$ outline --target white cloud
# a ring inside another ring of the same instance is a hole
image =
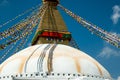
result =
[[[116,5],[113,7],[113,16],[112,14],[111,18],[114,24],[117,24],[119,19],[120,19],[120,6]]]
[[[106,42],[105,41],[104,46],[101,51],[98,55],[97,57],[101,57],[110,58],[112,56],[120,56],[120,50],[114,49],[116,48],[111,48],[109,44]],[[115,32],[110,32],[111,34],[117,37],[120,37],[120,34],[119,34]]]
[[[98,56],[103,57],[110,58],[112,56],[120,56],[120,51],[117,51],[107,46],[105,46],[101,51]]]
[[[9,4],[8,0],[3,0],[0,2],[0,6],[5,6]]]

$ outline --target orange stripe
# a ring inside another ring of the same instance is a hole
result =
[[[80,74],[81,71],[79,61],[80,60],[76,57],[74,57],[76,65],[77,70]]]
[[[25,57],[23,58],[22,59],[21,64],[19,69],[19,73],[22,73],[23,71],[26,59]]]
[[[97,67],[99,71],[101,76],[103,76],[102,70],[101,69],[97,62],[94,62],[94,63]]]

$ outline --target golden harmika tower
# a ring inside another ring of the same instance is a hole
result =
[[[59,3],[59,1],[57,0],[43,0],[43,5],[46,5],[47,7],[43,14],[40,22],[38,26],[38,28],[32,42],[32,45],[37,44],[53,43],[62,44],[68,45],[69,41],[71,40],[71,36],[70,32],[68,32],[67,28],[62,18],[62,17],[59,12],[57,8],[57,6]]]

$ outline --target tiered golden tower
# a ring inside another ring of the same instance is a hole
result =
[[[69,41],[71,40],[71,36],[70,32],[68,32],[67,28],[62,18],[62,17],[59,12],[57,8],[57,6],[59,3],[59,1],[57,0],[43,0],[43,5],[46,5],[47,6],[46,10],[45,10],[43,15],[42,16],[40,23],[39,22],[38,28],[32,42],[32,45],[37,44],[52,43],[63,44],[68,45]]]

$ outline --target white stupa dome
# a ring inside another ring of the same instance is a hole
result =
[[[16,74],[33,73],[41,72],[46,73],[46,72],[57,73],[62,73],[66,74],[68,73],[83,74],[84,76],[87,75],[98,76],[102,77],[111,78],[109,72],[100,64],[94,59],[88,55],[83,52],[71,47],[65,45],[59,44],[41,44],[39,45],[31,46],[15,54],[9,58],[4,62],[0,65],[0,75],[7,75]],[[106,80],[104,79],[99,79],[102,80]],[[94,80],[96,80],[95,78]]]

